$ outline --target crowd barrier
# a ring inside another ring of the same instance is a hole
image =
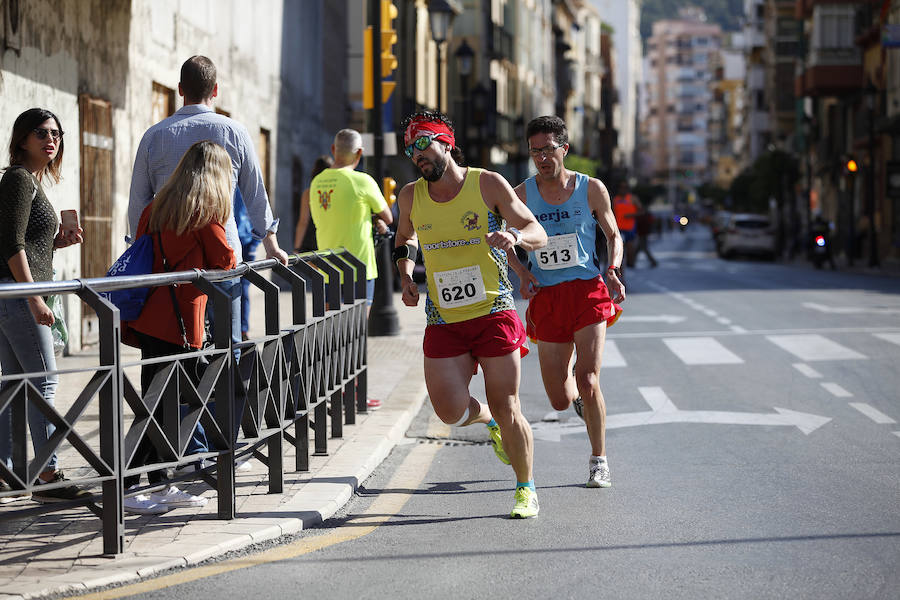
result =
[[[12,468],[0,462],[0,477],[14,489],[0,496],[34,492],[37,477],[65,444],[68,457],[62,465],[70,481],[45,486],[77,485],[93,493],[85,500],[46,504],[17,502],[0,509],[0,521],[82,505],[101,519],[104,554],[118,554],[124,550],[124,478],[130,475],[197,464],[200,459],[214,459],[209,467],[170,477],[166,483],[199,476],[216,490],[218,518],[235,519],[235,460],[252,456],[267,466],[269,493],[283,492],[285,442],[295,447],[295,471],[309,470],[311,440],[314,455],[328,454],[328,418],[332,437],[341,437],[343,424],[354,424],[357,412],[366,412],[367,368],[366,274],[364,264],[345,250],[292,255],[287,267],[273,259],[241,263],[231,271],[187,271],[137,276],[0,285],[0,298],[74,293],[97,313],[99,325],[99,360],[89,368],[57,369],[59,389],[87,380],[77,392],[67,387],[66,394],[74,397],[64,414],[46,402],[29,378],[45,373],[3,374],[0,412],[10,411],[12,426]],[[124,361],[122,352],[119,310],[100,293],[116,289],[177,284],[192,284],[207,295],[213,323],[211,339],[203,349],[164,358]],[[232,299],[214,283],[242,276],[262,292],[266,334],[236,345],[231,338]],[[47,443],[33,450],[28,424],[28,411],[40,411],[56,428]],[[131,466],[137,448],[147,438],[161,456],[161,463]],[[267,271],[291,291],[291,318],[279,315],[279,287],[262,274]],[[200,423],[210,444],[210,452],[189,455],[187,445]],[[163,363],[145,394],[141,395],[140,364]],[[195,386],[186,369],[201,355],[209,363]],[[144,484],[135,494],[157,489]],[[326,278],[341,285],[325,285]],[[240,427],[236,441],[231,432]],[[234,407],[244,407],[240,417]]]

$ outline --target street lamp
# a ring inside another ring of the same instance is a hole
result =
[[[430,0],[428,6],[432,37],[436,45],[436,60],[437,96],[436,107],[438,111],[441,111],[441,80],[441,48],[447,39],[449,30],[453,20],[460,11],[456,6],[447,0]]]
[[[875,176],[876,170],[874,150],[874,123],[876,98],[878,91],[870,78],[864,90],[868,112],[868,157],[869,167],[867,175],[867,194],[868,198],[867,211],[869,229],[868,234],[870,246],[868,266],[877,268],[880,264],[876,234],[875,213],[876,194],[875,189]]]
[[[467,43],[464,38],[455,53],[457,64],[457,70],[460,76],[461,84],[461,95],[463,104],[462,109],[461,136],[462,148],[467,150],[467,135],[469,103],[468,94],[468,78],[472,71],[474,55],[474,51]]]

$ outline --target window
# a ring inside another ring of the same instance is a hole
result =
[[[152,82],[152,96],[151,100],[152,106],[152,112],[151,117],[153,123],[157,123],[172,115],[175,111],[175,91],[157,82]]]

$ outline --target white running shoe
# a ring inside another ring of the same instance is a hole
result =
[[[204,497],[193,495],[187,492],[179,490],[176,486],[172,485],[162,492],[155,492],[150,494],[150,500],[167,508],[196,508],[205,506],[209,500]]]
[[[611,487],[611,481],[609,467],[607,461],[598,461],[591,459],[589,466],[589,477],[586,486],[590,488],[606,488]]]
[[[124,498],[123,505],[125,513],[144,514],[162,514],[168,512],[169,508],[165,506],[152,501],[147,494],[139,494],[137,495]],[[128,490],[136,489],[136,485]]]

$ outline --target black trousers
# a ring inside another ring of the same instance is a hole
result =
[[[174,355],[185,352],[184,347],[140,332],[135,332],[140,345],[142,360]],[[131,467],[143,466],[161,461],[159,454],[149,438],[144,437],[139,446],[130,464]],[[147,393],[153,378],[159,370],[165,367],[165,362],[141,366],[141,392],[142,396]],[[147,472],[148,481],[153,485],[163,482],[167,477],[165,469]],[[140,475],[133,475],[125,478],[124,484],[126,488],[139,484]],[[160,402],[154,413],[154,418],[161,419],[166,408]],[[188,373],[195,373],[193,365],[186,361],[185,368]],[[179,409],[177,405],[174,409],[177,418]],[[194,361],[197,359],[188,359]]]

